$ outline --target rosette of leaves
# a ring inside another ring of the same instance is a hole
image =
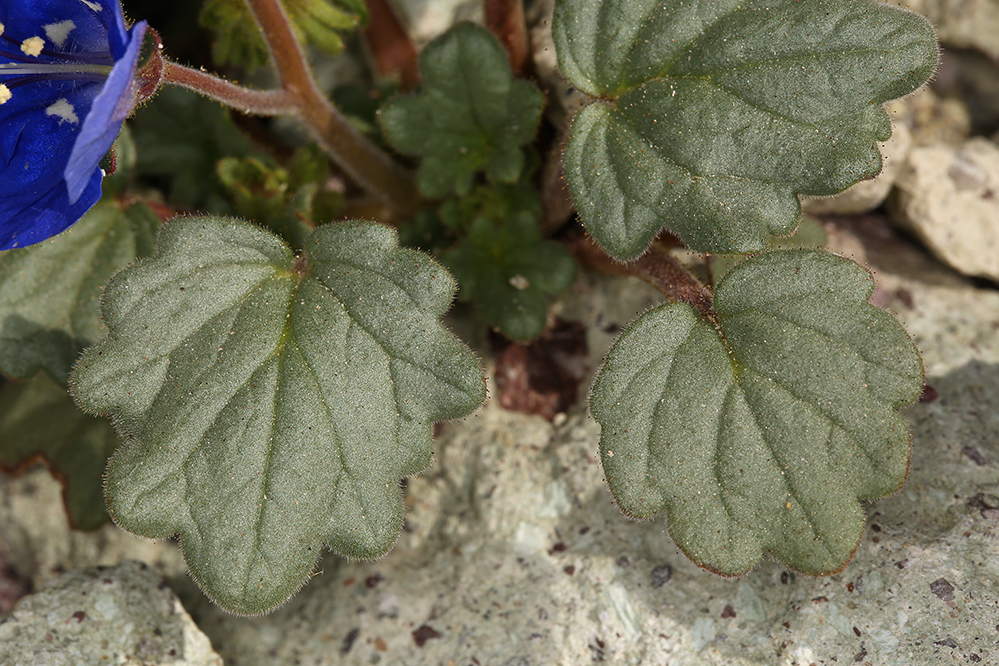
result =
[[[418,186],[424,195],[431,198],[442,197],[452,192],[463,196],[471,191],[476,173],[483,172],[491,179],[503,183],[514,183],[525,169],[524,147],[533,140],[541,115],[544,98],[538,89],[528,81],[514,78],[505,52],[497,39],[485,29],[470,23],[460,23],[432,42],[421,52],[419,60],[423,87],[421,93],[391,98],[382,109],[380,119],[385,138],[398,152],[421,157],[418,173]]]
[[[268,63],[269,55],[254,18],[244,0],[206,0],[198,18],[201,26],[210,30],[216,35],[211,51],[216,64],[237,66],[253,69]],[[330,54],[338,53],[344,48],[343,35],[352,31],[367,19],[367,9],[363,0],[281,0],[290,19],[292,27],[300,42],[306,42]]]
[[[917,400],[923,385],[922,364],[913,342],[891,316],[868,303],[875,283],[869,272],[847,260],[819,250],[784,250],[751,258],[730,269],[714,293],[713,311],[703,313],[684,303],[667,303],[644,314],[624,332],[609,353],[591,394],[591,413],[601,425],[601,455],[606,478],[622,511],[633,517],[649,519],[665,513],[670,535],[697,565],[731,577],[747,572],[766,552],[793,569],[810,574],[831,574],[846,566],[863,535],[864,511],[860,502],[894,493],[906,480],[910,453],[908,425],[896,410]]]
[[[573,86],[593,98],[574,118],[563,161],[574,203],[588,231],[609,254],[623,261],[639,256],[661,228],[668,228],[694,250],[715,253],[742,253],[763,250],[768,234],[788,235],[801,217],[797,194],[830,195],[881,171],[881,158],[875,142],[887,140],[892,131],[883,103],[911,92],[926,82],[937,64],[938,49],[933,29],[923,17],[871,0],[830,0],[818,3],[789,0],[719,0],[708,3],[662,2],[658,0],[557,0],[552,28],[561,71]]]
[[[109,464],[106,479],[109,512],[121,527],[152,539],[177,534],[194,579],[221,607],[238,614],[266,613],[289,598],[308,578],[324,545],[347,557],[374,558],[386,552],[395,543],[404,519],[398,480],[430,465],[432,423],[466,415],[484,401],[485,387],[479,360],[438,321],[450,305],[456,283],[429,255],[398,247],[394,231],[375,223],[345,222],[319,227],[305,242],[305,253],[296,257],[278,237],[250,224],[232,219],[183,217],[163,225],[153,255],[116,275],[104,290],[102,311],[109,335],[82,356],[72,374],[73,395],[86,412],[111,415],[123,442]]]

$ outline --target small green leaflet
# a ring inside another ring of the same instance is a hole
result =
[[[0,388],[0,465],[5,471],[17,471],[41,458],[63,487],[63,500],[71,526],[81,530],[97,529],[108,520],[104,497],[103,475],[107,460],[119,442],[111,424],[105,419],[92,417],[81,412],[63,387],[59,386],[42,372],[27,382],[6,382]]]
[[[892,130],[882,103],[912,92],[926,81],[937,65],[938,49],[932,26],[920,16],[870,0],[827,0],[821,3],[792,0],[723,0],[687,3],[652,0],[557,0],[552,30],[562,72],[573,85],[597,99],[576,114],[563,162],[572,197],[588,231],[611,256],[624,261],[639,256],[662,227],[677,233],[693,250],[716,253],[745,253],[765,249],[767,234],[786,235],[793,231],[801,214],[797,194],[830,195],[881,171],[881,158],[875,143],[889,139]]]
[[[124,529],[153,539],[178,534],[191,573],[208,595],[231,613],[265,613],[288,599],[307,580],[324,544],[345,557],[377,558],[393,546],[403,523],[399,478],[425,470],[432,458],[431,424],[469,414],[485,400],[483,372],[475,355],[439,323],[456,290],[451,276],[427,255],[399,247],[393,230],[370,222],[343,222],[318,228],[306,241],[306,255],[296,258],[280,239],[250,224],[228,218],[178,218],[163,227],[153,256],[118,274],[107,287],[101,305],[109,336],[86,352],[73,371],[72,386],[77,402],[90,413],[111,415],[124,442],[108,466],[107,489],[110,514]]]
[[[616,341],[594,385],[590,411],[602,427],[600,448],[606,477],[621,509],[632,517],[650,519],[666,511],[668,529],[679,547],[700,566],[725,575],[745,574],[766,552],[793,569],[812,575],[840,571],[850,560],[863,533],[864,511],[859,501],[882,497],[899,489],[906,478],[910,451],[908,425],[896,410],[917,400],[923,385],[922,363],[910,338],[891,316],[868,303],[875,283],[868,272],[848,260],[821,251],[789,250],[761,254],[732,268],[714,293],[717,322],[710,322],[687,304],[667,303],[644,314]]]
[[[159,220],[143,203],[122,207],[115,203],[102,201],[69,229],[56,237],[30,247],[0,252],[0,372],[12,378],[29,379],[42,369],[59,382],[66,383],[72,364],[84,348],[104,335],[99,310],[100,287],[117,271],[151,250]]]
[[[420,66],[423,88],[420,94],[397,97],[390,100],[380,113],[380,121],[387,140],[398,151],[423,157],[418,173],[418,184],[422,193],[431,198],[441,197],[453,191],[462,196],[471,192],[473,174],[481,170],[498,182],[513,183],[521,176],[525,162],[522,147],[534,139],[544,100],[540,91],[528,81],[514,78],[504,50],[496,38],[485,29],[470,23],[460,23],[432,42],[420,54]]]
[[[471,300],[486,321],[514,340],[529,340],[542,333],[547,322],[548,304],[547,295],[557,293],[571,286],[576,274],[576,265],[570,254],[560,244],[542,239],[538,225],[531,212],[522,212],[499,224],[483,217],[473,222],[466,236],[457,247],[446,252],[441,257],[442,262],[450,268],[461,285],[460,297],[464,300]]]

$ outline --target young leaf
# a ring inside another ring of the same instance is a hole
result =
[[[460,23],[426,46],[420,56],[420,68],[424,86],[420,94],[392,98],[380,113],[382,128],[389,143],[401,152],[423,157],[417,177],[420,189],[427,197],[441,197],[453,191],[463,196],[471,190],[473,174],[483,169],[493,180],[508,183],[516,182],[524,166],[523,146],[534,139],[544,100],[539,90],[526,80],[514,79],[505,52],[496,38],[483,28],[470,23]]]
[[[576,268],[574,260],[561,245],[541,238],[537,222],[529,212],[524,212],[500,224],[481,217],[473,223],[466,238],[455,248],[442,255],[441,261],[451,269],[461,286],[460,294],[463,299],[472,301],[482,316],[493,326],[512,339],[529,340],[541,333],[546,325],[548,305],[546,295],[557,293],[569,287],[575,278]]]
[[[109,509],[118,524],[136,534],[156,538],[178,534],[194,578],[225,610],[246,615],[265,612],[284,602],[307,580],[324,544],[347,557],[370,558],[384,554],[396,540],[404,518],[398,479],[425,469],[431,460],[431,423],[468,414],[484,400],[483,374],[475,356],[439,323],[456,289],[451,277],[427,255],[398,247],[393,230],[373,223],[347,222],[319,227],[306,242],[307,255],[296,259],[278,237],[244,222],[206,217],[177,219],[163,227],[153,256],[118,274],[107,287],[101,305],[109,336],[86,352],[73,371],[73,393],[82,407],[93,414],[111,414],[125,442],[108,465],[107,482]]]
[[[220,206],[230,213],[222,197],[223,187],[215,172],[216,163],[224,157],[244,157],[250,153],[250,144],[232,122],[227,110],[216,103],[190,91],[166,85],[131,123],[133,137],[138,155],[136,170],[142,174],[169,178],[169,201],[175,205],[201,209],[208,207],[216,211]]]
[[[87,530],[95,529],[107,521],[102,479],[107,459],[119,442],[113,428],[107,420],[88,416],[79,410],[65,390],[41,373],[26,383],[9,382],[0,387],[0,464],[5,471],[17,470],[41,458],[63,485],[63,499],[71,525],[76,529]]]
[[[797,194],[830,195],[881,171],[881,158],[875,143],[890,138],[890,121],[880,104],[911,92],[924,83],[936,67],[938,52],[933,29],[923,17],[869,0],[829,0],[821,3],[792,0],[719,0],[707,3],[685,3],[651,0],[557,0],[552,29],[562,73],[579,89],[599,99],[576,114],[563,160],[573,200],[589,232],[613,256],[622,260],[638,257],[661,228],[669,228],[694,249],[702,252],[741,253],[762,250],[768,233],[785,235],[793,231],[801,213]]]
[[[151,250],[159,220],[144,204],[136,204],[123,208],[114,203],[100,202],[70,229],[51,240],[25,248],[0,252],[0,371],[11,378],[28,379],[42,369],[59,382],[65,384],[72,364],[82,350],[104,335],[98,306],[101,286],[117,271]]]
[[[207,0],[202,7],[198,20],[200,25],[213,31],[215,38],[212,48],[213,58],[218,65],[231,65],[252,69],[266,64],[269,59],[268,51],[252,14],[243,0]],[[353,30],[368,16],[363,0],[281,0],[291,20],[292,28],[300,41],[305,41],[331,54],[339,53],[343,47],[342,34]]]
[[[687,304],[667,303],[644,314],[616,341],[594,385],[590,409],[602,427],[601,448],[605,475],[622,510],[630,516],[647,519],[667,511],[669,531],[680,548],[700,566],[725,575],[740,575],[754,566],[766,551],[793,569],[810,574],[830,574],[845,567],[863,533],[864,513],[859,501],[889,495],[902,485],[907,474],[910,447],[907,423],[895,410],[916,401],[923,384],[921,361],[911,340],[892,317],[867,302],[873,291],[873,276],[852,262],[821,251],[785,250],[754,257],[732,269],[715,292],[716,326]]]

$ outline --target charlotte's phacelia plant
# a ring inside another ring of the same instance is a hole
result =
[[[103,173],[99,165],[117,137],[136,100],[135,72],[146,27],[143,21],[127,29],[118,0],[81,0],[58,2],[50,0],[19,0],[0,3],[0,166],[0,250],[27,246],[56,235],[81,218],[100,198]]]
[[[892,134],[884,103],[921,87],[937,64],[936,37],[925,19],[871,0],[720,0],[704,3],[652,0],[556,0],[552,29],[562,75],[589,99],[566,127],[543,126],[543,93],[513,72],[532,69],[514,0],[485,28],[461,23],[431,42],[419,56],[389,12],[363,32],[380,80],[366,89],[353,82],[329,93],[318,87],[298,36],[332,50],[365,12],[356,0],[295,0],[292,22],[282,0],[210,0],[201,16],[217,33],[213,51],[230,65],[254,68],[269,54],[279,84],[272,90],[251,90],[162,57],[157,36],[140,64],[145,22],[126,27],[118,0],[0,0],[0,365],[0,466],[14,468],[40,455],[61,472],[73,524],[90,528],[104,520],[100,470],[112,450],[104,477],[107,510],[120,527],[150,538],[178,536],[195,581],[226,610],[243,614],[265,613],[287,600],[308,578],[323,547],[357,559],[381,556],[393,546],[404,520],[398,480],[429,466],[433,423],[468,415],[485,400],[485,381],[477,357],[439,322],[459,288],[486,322],[510,338],[528,340],[546,329],[548,298],[574,281],[576,261],[647,280],[668,297],[622,332],[595,381],[589,407],[602,428],[600,446],[605,475],[621,510],[637,518],[664,516],[675,542],[699,565],[725,575],[741,575],[767,554],[796,570],[822,576],[846,567],[864,532],[862,504],[899,489],[909,468],[908,426],[897,410],[915,401],[924,381],[918,351],[895,320],[869,303],[874,278],[860,266],[814,247],[772,247],[802,222],[798,196],[832,194],[880,171],[877,143]],[[178,86],[248,114],[292,117],[309,133],[293,152],[262,123],[249,143],[214,103],[178,90],[166,90],[131,121],[117,142],[118,170],[99,205],[102,159],[137,103],[164,84]],[[658,235],[664,228],[710,259],[707,285],[678,263]],[[562,169],[578,216],[597,245],[563,230]]]

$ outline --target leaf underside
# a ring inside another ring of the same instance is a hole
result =
[[[895,410],[916,401],[923,385],[922,364],[912,342],[894,318],[866,302],[873,291],[872,275],[852,262],[821,251],[788,250],[769,253],[745,261],[729,272],[714,294],[719,329],[685,303],[664,304],[642,315],[616,342],[596,380],[591,400],[591,413],[602,426],[601,453],[607,480],[623,512],[645,520],[666,512],[669,531],[680,548],[698,565],[724,575],[744,574],[767,552],[791,568],[811,575],[839,572],[850,559],[863,533],[864,513],[859,501],[882,497],[899,489],[906,478],[910,451],[908,425]]]
[[[65,384],[72,364],[82,350],[103,336],[99,307],[101,286],[117,271],[150,251],[159,221],[144,204],[136,204],[124,209],[113,203],[100,202],[71,228],[53,239],[29,247],[0,253],[0,371],[11,378],[28,379],[43,369],[54,379]]]
[[[107,492],[112,518],[130,532],[155,538],[177,534],[194,578],[221,607],[238,614],[264,613],[287,600],[307,579],[325,543],[338,554],[358,558],[378,557],[392,546],[403,524],[399,478],[422,471],[431,461],[431,423],[465,415],[484,401],[484,385],[478,359],[438,322],[450,304],[456,286],[448,274],[428,256],[398,247],[394,231],[373,223],[347,222],[319,227],[306,242],[307,267],[276,237],[247,223],[216,218],[184,218],[167,224],[159,236],[155,255],[116,276],[105,291],[102,310],[110,335],[82,356],[71,381],[79,404],[91,413],[110,414],[125,442],[108,465]]]
[[[801,214],[797,194],[829,195],[880,172],[881,158],[875,143],[890,138],[891,125],[882,103],[908,94],[924,83],[935,69],[939,52],[932,27],[920,16],[870,0],[835,0],[819,3],[790,0],[719,0],[707,3],[665,3],[654,0],[559,0],[552,25],[561,70],[573,85],[597,99],[575,116],[563,162],[572,197],[588,231],[615,259],[630,260],[641,254],[661,228],[669,228],[697,252],[742,253],[765,249],[767,234],[786,235],[793,231]]]

